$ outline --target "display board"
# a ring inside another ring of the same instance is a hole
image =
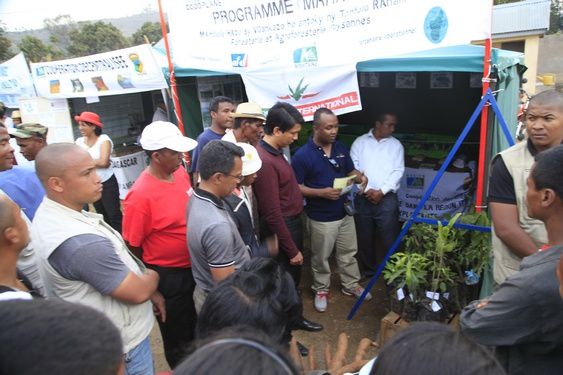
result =
[[[468,206],[468,200],[469,188],[471,184],[471,171],[465,172],[445,172],[437,186],[428,200],[419,216],[425,218],[440,219],[453,216],[456,212],[464,212]],[[411,168],[407,167],[401,180],[399,192],[397,193],[399,202],[400,220],[405,222],[410,217],[419,203],[424,193],[428,188],[436,175],[438,171],[432,169],[420,168]]]
[[[119,189],[119,196],[121,200],[125,199],[128,191],[142,172],[148,165],[146,152],[144,151],[134,153],[117,157],[111,157],[112,167],[118,183]]]

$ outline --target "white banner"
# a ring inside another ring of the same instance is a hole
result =
[[[493,0],[271,0],[174,0],[166,2],[171,32],[171,41],[175,64],[184,67],[234,72],[285,68],[344,65],[366,60],[453,45],[467,44],[473,40],[483,40],[490,36],[492,7]]]
[[[33,79],[36,88],[39,95],[48,98],[66,98],[91,97],[112,95],[141,92],[166,88],[167,84],[162,71],[156,62],[151,46],[146,44],[138,46],[79,58],[50,62],[31,64]]]
[[[119,186],[119,195],[121,200],[123,200],[131,187],[148,164],[147,161],[147,156],[144,150],[135,153],[118,157],[113,157],[111,158],[113,170]]]
[[[4,103],[7,107],[14,108],[18,108],[20,97],[30,98],[36,96],[31,76],[23,53],[21,53],[1,64],[0,65],[0,101]]]
[[[330,109],[336,114],[340,114],[362,110],[355,66],[342,66],[340,67],[310,69],[302,68],[297,70],[266,73],[242,74],[247,94],[250,100],[260,104],[264,108],[269,108],[277,101],[282,101],[290,103],[298,109],[307,121],[311,121],[314,113],[318,108],[324,107]]]
[[[471,176],[471,172],[445,172],[430,197],[425,204],[424,209],[420,212],[419,216],[424,218],[441,219],[446,215],[451,216],[456,213],[465,211],[467,204],[466,197],[467,197]],[[398,194],[400,217],[400,221],[406,221],[412,214],[436,175],[437,171],[429,169],[405,168],[405,172],[401,181],[401,185]]]

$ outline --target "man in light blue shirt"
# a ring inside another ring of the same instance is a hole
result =
[[[378,258],[375,247],[375,233],[379,236],[386,252],[391,247],[399,231],[399,216],[398,201],[396,193],[399,188],[400,181],[404,173],[404,149],[400,142],[393,136],[397,122],[397,115],[390,113],[383,113],[376,118],[374,128],[354,141],[351,148],[351,156],[355,169],[363,173],[368,178],[368,183],[363,194],[356,196],[355,205],[357,212],[355,216],[358,244],[358,256],[361,269],[364,275],[370,276],[374,274],[377,268],[377,263],[382,260],[383,254]]]

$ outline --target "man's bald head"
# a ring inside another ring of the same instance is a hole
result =
[[[15,221],[13,213],[14,209],[13,210],[14,203],[6,196],[0,193],[0,233],[4,233],[5,229],[13,226]]]
[[[563,111],[563,93],[559,92],[555,90],[548,90],[537,94],[533,96],[530,100],[530,104],[539,105],[551,105],[556,107],[561,111]]]
[[[71,143],[56,143],[44,147],[38,154],[36,158],[36,171],[39,178],[45,188],[47,188],[47,180],[51,177],[62,177],[68,168],[74,164],[77,156],[87,154],[87,152],[76,145]]]

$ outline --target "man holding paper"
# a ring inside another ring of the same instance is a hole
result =
[[[311,237],[313,283],[312,288],[315,294],[314,306],[317,311],[322,312],[326,310],[331,274],[329,263],[329,258],[334,248],[336,249],[336,258],[342,285],[342,293],[358,298],[365,291],[359,284],[360,274],[355,256],[357,249],[356,231],[353,217],[347,215],[345,208],[345,193],[353,182],[367,184],[367,178],[355,169],[347,147],[336,139],[339,124],[337,118],[332,111],[326,108],[320,108],[314,113],[313,128],[313,137],[297,151],[292,160],[292,165],[302,193],[306,199],[305,209],[309,222]],[[368,294],[367,300],[372,297]]]

